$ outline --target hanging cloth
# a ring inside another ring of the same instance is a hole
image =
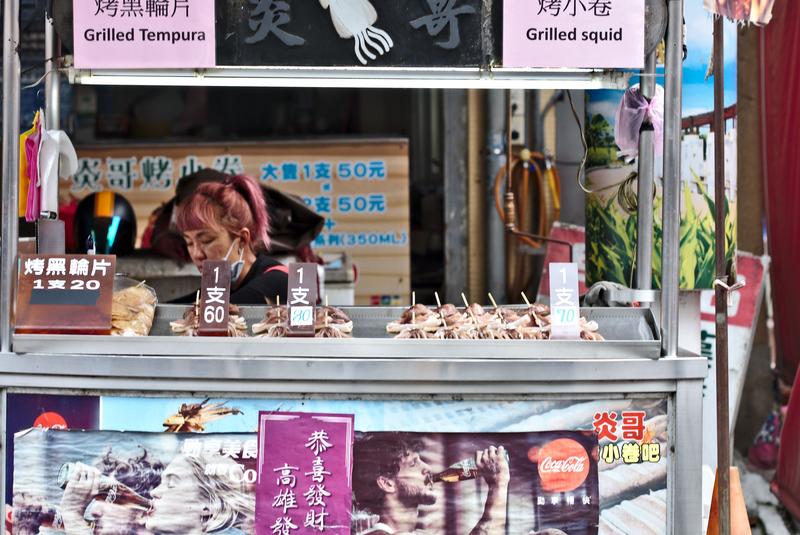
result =
[[[704,5],[707,10],[716,15],[722,16],[734,21],[748,23],[752,23],[760,26],[768,24],[771,19],[774,0],[704,0]]]
[[[43,126],[44,113],[40,109],[34,121],[35,132],[26,139],[25,146],[25,153],[27,161],[28,176],[29,184],[28,182],[26,209],[25,216],[26,221],[31,222],[35,221],[39,217],[41,204],[40,193],[40,186],[38,164],[39,149],[40,149]]]
[[[27,199],[29,183],[28,172],[28,161],[26,153],[26,142],[29,137],[36,132],[36,126],[38,119],[38,111],[34,118],[31,128],[20,135],[19,142],[19,185],[18,192],[19,196],[18,203],[18,217],[25,217],[26,213]]]
[[[626,90],[621,100],[617,111],[615,125],[615,141],[620,150],[619,155],[627,159],[633,159],[638,155],[639,141],[639,134],[643,123],[647,120],[652,124],[654,132],[653,141],[656,155],[661,154],[663,143],[663,131],[664,95],[663,88],[657,84],[654,96],[648,101],[641,93],[640,88],[637,84]]]

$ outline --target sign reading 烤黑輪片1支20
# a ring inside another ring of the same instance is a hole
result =
[[[505,0],[503,10],[503,66],[511,68],[623,68],[638,69],[644,66],[644,0]]]
[[[73,0],[74,61],[77,68],[123,68],[127,69],[170,68],[206,68],[215,66],[216,54],[215,25],[215,5],[213,0]]]

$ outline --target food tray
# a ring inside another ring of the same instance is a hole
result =
[[[128,338],[106,336],[16,335],[13,340],[15,353],[180,356],[312,358],[328,359],[371,358],[389,359],[404,358],[435,359],[531,359],[660,358],[661,345],[655,320],[650,309],[617,308],[589,308],[580,310],[582,315],[597,322],[604,341],[520,340],[395,340],[385,331],[386,323],[398,319],[404,307],[341,307],[354,322],[353,339],[289,338],[192,338],[172,335],[168,323],[182,316],[186,305],[158,305],[150,337]],[[240,307],[249,326],[263,318],[266,307]]]

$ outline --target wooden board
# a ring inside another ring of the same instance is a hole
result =
[[[409,170],[407,139],[382,139],[378,140],[340,140],[305,142],[276,142],[229,144],[180,144],[77,147],[80,171],[60,185],[78,199],[94,191],[111,190],[121,194],[132,204],[136,213],[139,241],[152,211],[171,198],[178,178],[201,167],[213,167],[225,172],[244,173],[281,190],[301,196],[311,208],[327,218],[326,225],[313,247],[320,252],[348,251],[357,267],[360,276],[356,288],[356,304],[365,304],[390,296],[394,303],[410,293]],[[165,171],[154,178],[149,165]],[[292,179],[296,165],[297,179]]]

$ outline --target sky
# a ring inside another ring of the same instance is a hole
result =
[[[704,81],[713,47],[713,17],[704,9],[702,0],[690,0],[685,3],[686,41],[688,52],[684,65],[683,98],[683,117],[711,111],[713,107],[713,78]],[[725,105],[728,106],[736,102],[736,47],[737,43],[736,24],[726,20],[724,24],[725,28],[724,52],[725,68],[724,74],[725,82]]]
[[[682,118],[712,111],[714,103],[713,94],[714,78],[705,79],[713,46],[713,20],[711,14],[706,11],[701,0],[688,0],[685,4],[687,58],[684,62],[682,94],[683,99]],[[724,24],[725,32],[724,52],[725,68],[724,73],[725,105],[729,106],[737,101],[737,72],[736,59],[737,41],[736,24],[726,20]],[[591,113],[601,113],[612,125],[623,92],[611,90],[599,90],[591,92]],[[658,69],[662,75],[658,79],[658,84],[664,87],[663,66]],[[630,83],[638,83],[638,77],[633,77]]]

